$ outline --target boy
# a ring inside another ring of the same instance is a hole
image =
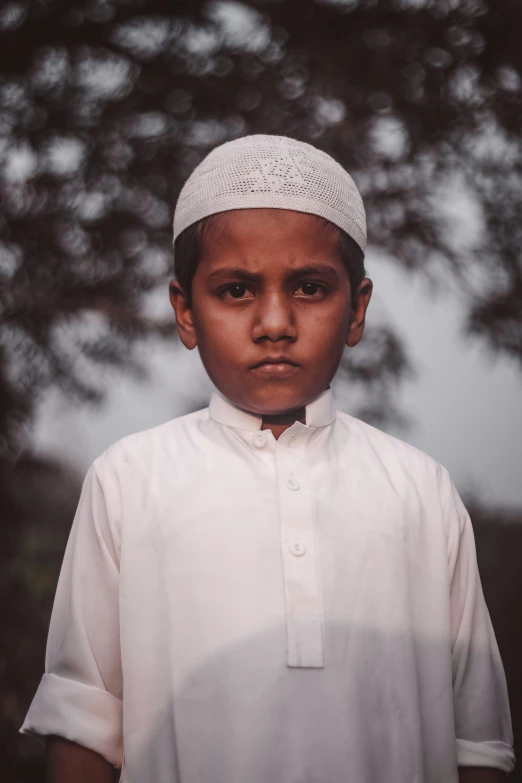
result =
[[[330,386],[344,348],[360,342],[373,285],[364,272],[366,225],[362,200],[350,176],[327,155],[306,144],[282,137],[250,136],[219,146],[199,165],[182,189],[174,219],[176,279],[169,286],[179,334],[186,348],[196,348],[216,389],[207,408],[119,441],[94,462],[87,475],[65,555],[52,616],[44,677],[21,731],[48,736],[48,778],[52,781],[110,781],[114,766],[125,783],[342,783],[495,783],[513,768],[511,727],[504,674],[478,576],[471,522],[446,470],[423,453],[335,409]]]

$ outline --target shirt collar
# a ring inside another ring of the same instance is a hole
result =
[[[247,411],[237,406],[217,390],[213,391],[209,405],[209,417],[218,423],[239,429],[250,431],[260,430],[262,425],[262,416]],[[320,427],[332,424],[336,417],[336,408],[332,390],[328,387],[305,407],[305,418],[306,426],[315,427]]]

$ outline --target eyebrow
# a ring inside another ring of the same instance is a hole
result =
[[[335,268],[329,265],[317,264],[298,268],[291,271],[285,275],[285,280],[288,282],[307,276],[319,276],[328,279],[332,282],[339,282],[339,276]],[[250,272],[241,267],[221,267],[210,274],[208,279],[223,278],[232,278],[239,279],[245,282],[258,283],[262,282],[264,275]]]

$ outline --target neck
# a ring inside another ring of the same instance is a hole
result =
[[[271,415],[263,415],[262,424],[261,429],[271,429],[273,434],[276,439],[297,420],[304,424],[306,423],[306,418],[305,407],[301,407],[301,408],[279,414]]]

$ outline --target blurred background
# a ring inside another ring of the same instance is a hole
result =
[[[213,146],[244,134],[257,132],[290,135],[327,150],[352,173],[366,201],[369,235],[367,267],[375,286],[363,343],[345,356],[333,388],[339,407],[421,448],[448,468],[472,516],[483,585],[506,668],[516,739],[522,737],[522,401],[521,386],[522,354],[522,4],[517,0],[168,0],[17,0],[0,4],[0,495],[3,509],[0,554],[0,765],[4,781],[43,781],[42,745],[17,733],[43,671],[46,634],[60,565],[85,471],[92,460],[118,438],[206,405],[212,389],[196,354],[185,351],[176,338],[166,285],[172,274],[171,224],[174,201],[185,178]],[[510,780],[522,781],[522,763]]]

